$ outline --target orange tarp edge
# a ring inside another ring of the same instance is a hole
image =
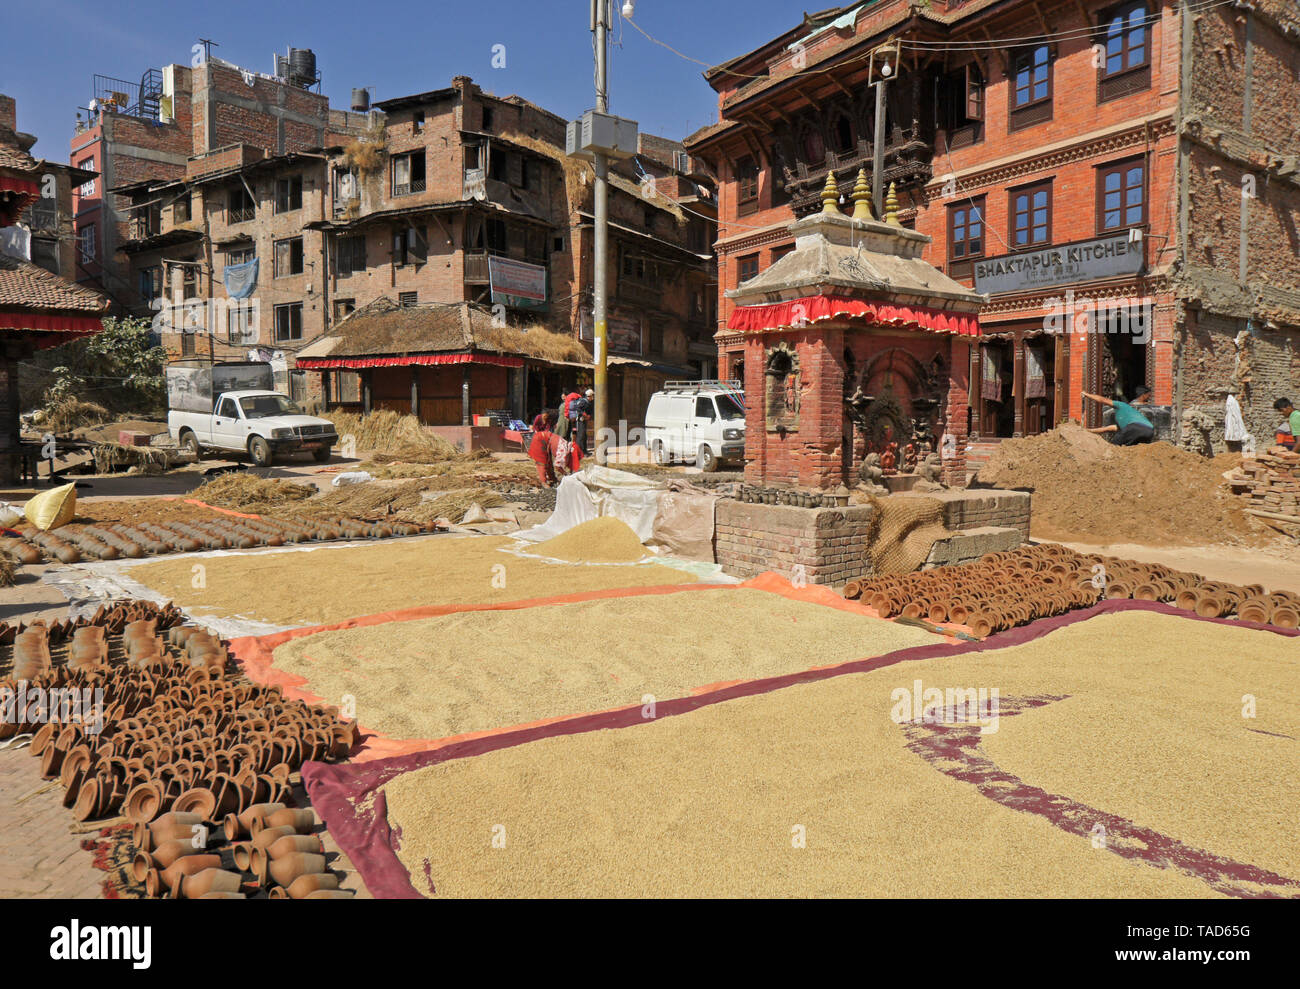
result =
[[[807,585],[798,589],[780,575],[768,572],[738,584],[689,584],[600,590],[490,604],[431,605],[374,614],[318,626],[301,628],[259,637],[249,636],[231,640],[230,647],[251,680],[257,683],[281,687],[285,696],[312,704],[334,704],[303,688],[309,679],[274,667],[274,650],[293,639],[325,632],[479,611],[501,611],[599,600],[743,588],[773,593],[794,601],[815,604],[878,619],[879,615],[871,608],[846,599],[823,585]],[[454,743],[488,737],[638,706],[634,704],[600,711],[569,713],[535,721],[432,739],[394,739],[360,726],[364,740],[360,749],[349,758],[355,763],[441,748]],[[691,690],[691,696],[701,696],[747,681],[743,679],[706,684]],[[858,659],[815,667],[811,669],[832,669]]]
[[[261,519],[262,516],[255,514],[247,514],[221,508],[196,499],[187,498],[179,499],[175,496],[162,496],[162,500],[172,501],[181,500],[185,503],[203,507],[222,514],[235,517],[249,519]]]

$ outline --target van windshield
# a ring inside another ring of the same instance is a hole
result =
[[[745,409],[729,394],[719,394],[715,396],[717,405],[721,418],[726,421],[744,420],[745,416]]]

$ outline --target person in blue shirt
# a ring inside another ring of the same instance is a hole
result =
[[[1154,427],[1151,421],[1137,409],[1136,405],[1150,405],[1152,389],[1142,386],[1137,389],[1132,404],[1084,392],[1082,397],[1114,408],[1115,424],[1089,429],[1095,433],[1111,433],[1110,441],[1113,445],[1126,446],[1149,443],[1154,439]]]

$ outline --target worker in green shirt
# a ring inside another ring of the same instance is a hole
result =
[[[1114,445],[1127,446],[1152,442],[1154,435],[1154,427],[1151,421],[1137,409],[1135,405],[1151,404],[1151,389],[1141,385],[1136,392],[1132,404],[1084,392],[1082,397],[1114,408],[1115,424],[1089,429],[1095,433],[1113,433],[1109,441]]]
[[[1300,437],[1300,410],[1296,410],[1291,400],[1284,397],[1276,400],[1274,404],[1275,410],[1280,411],[1286,418],[1285,427],[1289,427],[1290,441],[1286,441],[1285,436],[1287,429],[1279,426],[1277,438],[1280,444],[1294,450],[1297,444],[1297,437]]]

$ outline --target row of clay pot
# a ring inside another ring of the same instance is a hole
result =
[[[58,646],[72,638],[77,629],[101,627],[107,634],[118,634],[131,622],[151,618],[156,620],[158,629],[167,630],[186,621],[184,614],[170,602],[162,606],[146,601],[129,601],[99,607],[92,616],[49,623],[42,621],[34,622],[30,627],[43,629],[50,647]],[[18,635],[30,628],[22,623],[14,625],[0,621],[0,649],[13,643]],[[0,668],[4,667],[2,651],[0,652]]]
[[[257,804],[228,817],[221,832],[210,832],[198,815],[172,812],[150,823],[137,823],[132,834],[137,850],[131,869],[136,881],[144,884],[148,897],[201,898],[214,893],[245,895],[245,891],[267,890],[271,898],[352,898],[352,893],[338,890],[338,877],[326,870],[325,850],[320,838],[312,833],[317,821],[311,810],[293,810],[278,802]],[[252,833],[250,841],[234,841],[235,837]],[[223,837],[231,843],[220,848]]]
[[[885,618],[899,616],[968,625],[980,637],[1030,621],[1091,605],[1103,597],[1164,601],[1206,617],[1222,617],[1236,612],[1244,619],[1293,627],[1300,623],[1300,597],[1284,591],[1268,595],[1260,585],[1244,587],[1209,581],[1198,575],[1166,567],[1094,554],[1081,554],[1057,544],[1042,544],[984,556],[972,563],[909,574],[848,582],[844,590],[845,598],[862,600]]]
[[[22,539],[12,538],[0,542],[0,547],[21,563],[33,564],[45,559],[71,564],[83,559],[114,560],[211,549],[248,548],[312,541],[373,538],[413,535],[429,530],[427,525],[382,520],[374,522],[344,517],[325,517],[308,520],[222,518],[186,522],[73,524],[61,527],[57,533],[43,532],[29,526],[22,530]]]

